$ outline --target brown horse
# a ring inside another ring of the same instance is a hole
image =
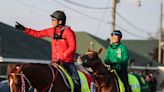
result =
[[[98,52],[90,50],[89,48],[88,51],[85,55],[81,56],[81,60],[83,61],[83,66],[86,67],[90,67],[92,69],[94,78],[96,84],[94,85],[97,85],[97,92],[124,92],[124,90],[123,83],[121,86],[121,81],[118,77],[118,76],[114,71],[109,68],[111,67],[106,67],[102,62],[98,55],[101,53],[102,49],[101,48]],[[129,82],[130,85],[132,89],[132,92],[141,92],[140,85],[138,80],[137,77],[132,74],[128,74]]]
[[[93,75],[95,78],[95,83],[97,84],[95,84],[97,87],[97,92],[120,92],[119,89],[116,78],[113,73],[109,72],[106,67],[105,67],[101,61],[101,60],[98,55],[99,55],[102,50],[101,48],[98,52],[92,51],[89,49],[87,53],[81,57],[81,58],[83,62],[83,66],[86,67],[91,67],[91,68],[93,71]]]
[[[65,81],[63,77],[59,72],[57,68],[50,66],[52,65],[42,64],[22,64],[18,65],[16,64],[12,64],[8,66],[8,78],[10,87],[10,91],[13,92],[27,92],[32,86],[37,89],[38,92],[71,92],[70,88],[67,85],[64,81]]]

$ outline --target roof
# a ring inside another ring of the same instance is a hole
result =
[[[52,58],[50,56],[51,53],[50,42],[47,41],[42,39],[37,39],[33,37],[27,35],[22,32],[21,32],[14,28],[5,24],[0,22],[0,36],[1,56],[7,58],[18,58],[35,59],[48,59]]]
[[[150,58],[149,53],[153,51],[153,49],[157,48],[158,46],[158,40],[125,40],[121,42],[123,43],[127,46],[129,50],[135,52],[136,54]]]
[[[156,40],[123,40],[122,43],[128,48],[129,52],[130,59],[134,59],[135,61],[135,65],[139,65],[146,66],[146,65],[151,64],[154,66],[158,65],[157,64],[156,61],[152,60],[152,58],[149,53],[152,53],[155,48],[158,48],[158,41]]]

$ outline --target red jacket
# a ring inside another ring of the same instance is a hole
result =
[[[25,31],[26,34],[33,36],[37,38],[48,37],[52,38],[51,44],[52,48],[52,63],[55,63],[59,61],[60,60],[64,61],[65,62],[74,62],[74,57],[76,49],[76,38],[75,34],[71,29],[70,27],[65,27],[64,25],[63,29],[64,28],[63,34],[62,37],[64,39],[53,39],[54,37],[54,32],[55,32],[54,28],[50,28],[38,31],[28,28]],[[62,27],[56,27],[56,34],[59,35],[61,34],[61,29]]]

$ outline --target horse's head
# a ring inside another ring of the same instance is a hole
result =
[[[98,50],[100,51],[93,51],[89,49],[88,50],[88,51],[85,55],[81,56],[82,64],[84,67],[91,67],[93,71],[93,74],[95,78],[95,81],[98,87],[105,87],[109,86],[109,84],[111,80],[113,77],[112,75],[107,69],[104,65],[99,57],[100,52],[101,54],[102,49],[102,48]]]
[[[98,65],[100,62],[101,64],[101,59],[99,57],[100,52],[101,54],[102,49],[103,48],[99,49],[99,51],[98,52],[94,51],[93,51],[90,49],[88,49],[87,53],[85,53],[82,57],[81,55],[82,64],[84,67],[88,67],[95,68],[97,64]]]
[[[25,92],[22,90],[26,90],[28,88],[26,87],[25,87],[25,83],[24,76],[22,70],[23,65],[21,64],[9,64],[8,67],[8,78],[9,82],[8,83],[10,87],[10,91],[13,92]],[[22,85],[23,83],[24,85]]]
[[[19,91],[21,87],[21,81],[20,83],[21,79],[21,75],[20,77],[21,69],[21,65],[13,64],[9,64],[8,67],[8,78],[9,82],[8,83],[10,87],[11,92],[21,92]]]

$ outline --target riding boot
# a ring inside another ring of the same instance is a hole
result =
[[[80,78],[77,71],[76,66],[75,67],[74,63],[69,62],[67,63],[62,64],[64,65],[64,66],[68,71],[72,77],[75,87],[74,85],[74,92],[81,92],[81,87]]]
[[[128,85],[125,91],[126,92],[132,92],[130,85],[129,87]]]

